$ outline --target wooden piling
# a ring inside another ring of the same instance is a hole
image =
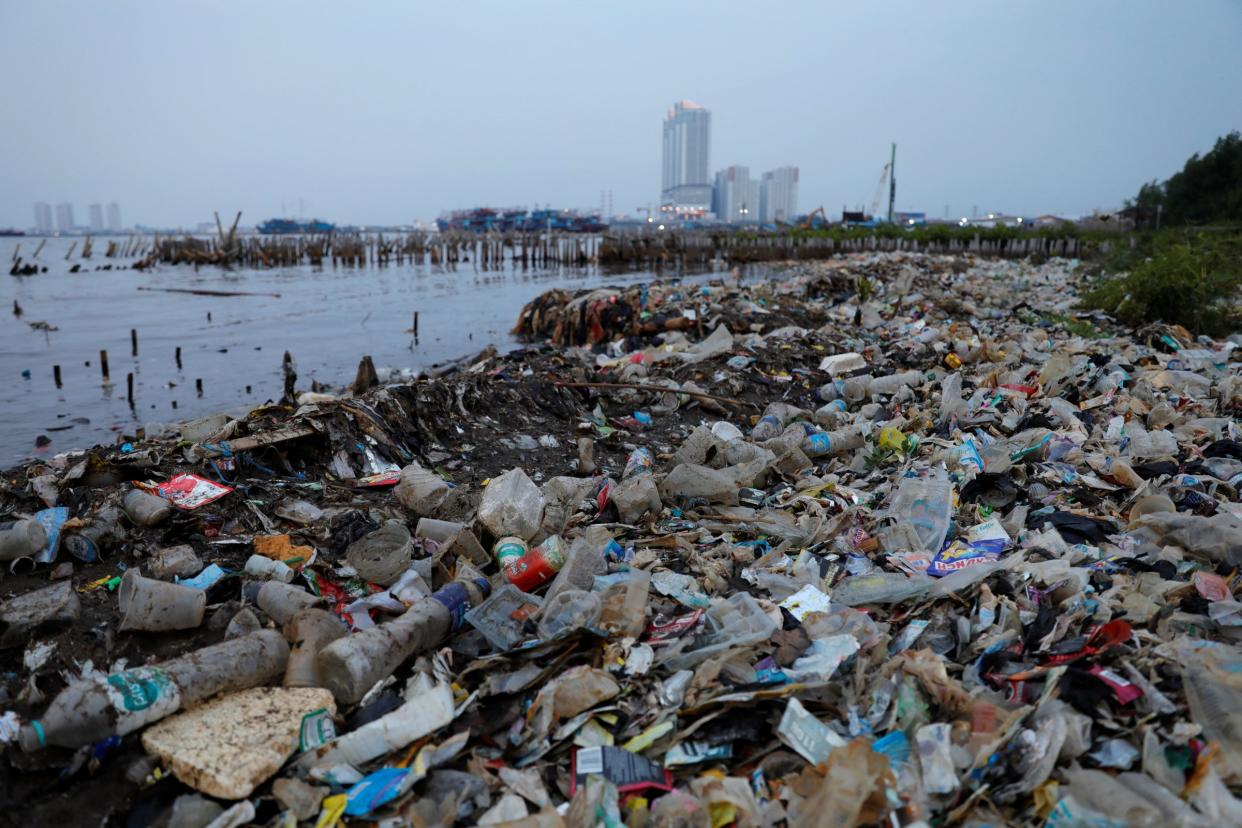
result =
[[[138,338],[136,329],[131,329],[131,355],[135,357],[138,356]]]
[[[126,379],[127,389],[127,399],[131,408],[134,406],[134,373],[129,372]]]
[[[100,363],[102,379],[105,383],[109,381],[109,374],[108,355],[106,350],[100,350]]]
[[[53,365],[53,372],[54,382],[57,389],[62,387],[61,365]]]
[[[203,380],[200,378],[196,378],[195,383],[196,391],[199,396],[201,396],[203,392]]]
[[[182,364],[181,347],[177,346],[175,350],[175,360],[178,370],[182,370]]]

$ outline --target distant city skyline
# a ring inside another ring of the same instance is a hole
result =
[[[29,229],[41,234],[94,232],[119,232],[123,230],[120,205],[116,202],[110,202],[105,206],[99,202],[92,202],[87,206],[88,222],[85,226],[77,224],[75,218],[74,205],[70,202],[59,202],[55,208],[55,223],[51,205],[47,202],[39,201],[32,204],[33,210],[34,222]]]
[[[897,211],[925,211],[930,216],[1004,213],[1077,215],[1120,205],[1149,180],[1166,178],[1242,122],[1236,83],[1242,72],[1242,5],[1235,0],[1173,4],[1152,0],[1005,4],[971,0],[946,5],[897,0],[882,7],[794,0],[780,7],[780,37],[759,37],[770,16],[752,3],[672,4],[639,0],[620,6],[537,0],[527,3],[415,4],[378,0],[348,8],[322,0],[252,4],[223,0],[211,6],[138,0],[117,4],[49,0],[0,4],[0,25],[14,35],[0,54],[0,105],[9,116],[0,141],[0,227],[30,227],[36,202],[73,203],[80,221],[90,203],[123,204],[127,226],[189,227],[240,211],[250,226],[304,201],[304,215],[350,224],[398,224],[476,205],[550,205],[595,209],[601,191],[611,191],[616,213],[634,216],[659,200],[662,178],[658,122],[671,102],[686,98],[711,110],[708,179],[730,164],[747,164],[754,178],[787,164],[799,167],[798,211],[868,207],[891,143],[898,143]],[[159,106],[139,114],[124,98],[133,89]],[[731,47],[740,55],[737,71],[725,71],[722,56]]]

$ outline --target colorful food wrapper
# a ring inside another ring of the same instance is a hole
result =
[[[157,486],[156,491],[175,506],[183,510],[193,510],[217,500],[234,490],[231,487],[213,482],[194,474],[185,473],[176,476],[170,480]]]
[[[966,531],[965,542],[955,541],[944,548],[935,556],[927,570],[927,574],[940,577],[973,565],[997,560],[1012,542],[997,518],[993,518]]]
[[[639,755],[615,746],[598,746],[578,749],[574,754],[570,788],[571,797],[588,775],[595,774],[601,775],[613,783],[621,794],[652,788],[665,791],[673,790],[673,779],[671,774],[658,764]]]

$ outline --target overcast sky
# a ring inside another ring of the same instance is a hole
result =
[[[126,223],[184,227],[241,209],[246,223],[298,211],[344,223],[399,223],[463,206],[547,204],[599,209],[601,190],[612,190],[616,213],[629,213],[659,199],[662,117],[674,100],[689,98],[712,110],[712,170],[739,163],[757,173],[785,163],[801,167],[800,210],[869,204],[892,141],[898,143],[898,208],[968,216],[971,210],[1074,214],[1118,206],[1146,180],[1166,177],[1229,130],[1242,128],[1242,3],[1237,0],[1042,0],[1038,2],[578,2],[233,2],[4,0],[0,5],[0,78],[0,226],[33,224],[32,201],[74,202],[78,223],[87,223],[87,203],[118,201]]]

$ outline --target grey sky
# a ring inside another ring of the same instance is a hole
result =
[[[1242,120],[1242,4],[1235,0],[1148,1],[707,3],[703,2],[231,2],[5,0],[1,3],[0,98],[0,226],[32,224],[32,201],[72,201],[83,224],[89,202],[120,201],[126,223],[188,225],[242,208],[249,223],[304,205],[306,214],[351,223],[403,222],[477,204],[599,207],[600,191],[611,188],[617,213],[658,199],[662,114],[676,99],[691,98],[713,111],[712,169],[744,163],[755,173],[785,163],[801,167],[800,209],[824,205],[830,214],[871,200],[891,140],[898,143],[898,208],[968,216],[970,209],[1074,213],[1117,205],[1144,181],[1167,176]]]

